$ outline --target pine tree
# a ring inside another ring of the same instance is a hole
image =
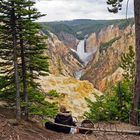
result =
[[[107,4],[112,6],[112,8],[108,8],[108,11],[114,13],[116,13],[120,10],[122,10],[122,4],[123,0],[108,0],[107,3]]]
[[[1,0],[0,3],[0,19],[1,27],[0,25],[1,33],[1,41],[0,50],[2,61],[1,66],[3,66],[3,70],[2,72],[5,76],[1,78],[6,82],[2,88],[1,86],[1,90],[5,90],[5,92],[10,92],[11,88],[15,88],[16,92],[16,107],[17,111],[16,116],[17,120],[20,120],[21,118],[20,98],[19,80],[18,63],[18,38],[17,21],[16,10],[15,6],[15,2],[14,0],[8,1]],[[13,87],[12,83],[14,77],[15,84]],[[8,80],[8,84],[7,82]]]
[[[42,34],[41,36],[40,27],[37,23],[33,22],[31,21],[33,21],[41,16],[43,16],[35,9],[31,7],[33,7],[35,3],[30,1],[27,2],[31,5],[27,5],[29,6],[28,12],[29,10],[28,19],[25,24],[26,28],[25,39],[27,42],[27,46],[28,46],[25,50],[26,69],[27,76],[28,75],[29,75],[28,86],[33,89],[37,89],[39,86],[35,81],[42,73],[42,71],[47,72],[48,72],[48,65],[47,58],[48,57],[44,56],[44,50],[46,50],[46,45],[44,41],[45,38]],[[26,93],[25,95],[24,93],[25,102],[27,103],[28,98]],[[27,110],[26,113],[28,114]]]
[[[10,99],[14,96],[14,92],[19,93],[17,95],[18,104],[17,104],[20,108],[20,102],[19,91],[23,97],[25,105],[24,104],[25,109],[26,119],[28,119],[28,106],[29,108],[28,96],[29,92],[36,92],[38,97],[39,96],[40,96],[39,84],[34,81],[42,74],[47,74],[43,72],[48,72],[48,64],[47,59],[48,59],[44,54],[44,50],[46,50],[46,45],[44,40],[44,36],[41,34],[40,30],[40,26],[34,21],[38,19],[38,18],[42,16],[34,7],[35,3],[29,0],[9,0],[7,1],[1,0],[0,7],[0,23],[2,23],[0,26],[0,52],[2,61],[0,66],[4,68],[2,69],[1,74],[1,79],[4,81],[0,84],[1,88],[1,91],[4,95]],[[13,84],[14,72],[15,70],[15,74],[16,84]],[[34,99],[34,96],[30,97]],[[35,100],[30,99],[34,102]],[[14,63],[14,68],[13,65],[13,61]],[[19,85],[20,85],[20,89],[19,90]],[[14,5],[11,4],[14,3]],[[14,59],[11,58],[13,57]],[[16,91],[15,89],[16,86]],[[8,94],[9,96],[6,95]]]
[[[136,70],[135,79],[134,92],[133,103],[132,110],[130,114],[130,123],[136,125],[138,125],[139,117],[140,117],[138,109],[139,111],[140,107],[140,85],[139,87],[140,81],[140,40],[139,42],[140,34],[140,23],[139,25],[140,21],[140,0],[134,0],[134,16],[135,26],[136,42],[135,40],[136,44]],[[107,0],[107,4],[111,5],[112,6],[111,10],[110,8],[108,8],[109,12],[117,13],[117,12],[122,9],[120,8],[119,10],[119,5],[123,6],[122,5],[123,0]]]
[[[135,75],[135,53],[132,46],[129,46],[129,51],[128,52],[123,54],[121,58],[121,65],[120,65],[123,70],[124,68],[124,74],[123,72],[124,79],[128,82],[132,82],[132,85],[134,85]]]

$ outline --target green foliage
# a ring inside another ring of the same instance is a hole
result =
[[[42,25],[42,29],[44,33],[48,34],[48,30],[51,31],[51,32],[56,34],[56,35],[62,31],[67,33],[75,35],[75,33],[71,27],[67,25],[62,22],[51,22],[47,23],[43,22],[44,23],[39,23]]]
[[[52,118],[57,114],[58,110],[58,104],[56,103],[50,103],[46,101],[45,100],[46,97],[45,96],[40,90],[30,87],[30,89],[29,87],[27,91],[28,93],[28,103],[27,103],[22,100],[21,101],[21,108],[24,109],[24,107],[28,106],[30,116],[31,115],[36,115],[46,117],[52,117]],[[13,92],[6,93],[0,92],[0,99],[3,100],[7,101],[9,104],[10,105],[15,105],[15,94],[13,94]],[[51,90],[53,91],[50,91],[51,96],[55,97],[59,97],[57,92],[55,90]],[[22,92],[19,94],[21,95],[21,99],[23,99],[24,96]],[[0,83],[2,82],[0,79]]]
[[[133,89],[134,80],[135,74],[135,53],[132,46],[129,46],[129,51],[122,56],[121,58],[122,62],[121,61],[121,66],[124,70],[124,75],[123,73],[124,79],[124,80],[117,85],[119,86],[114,86],[111,93],[107,93],[100,96],[95,95],[96,99],[96,101],[94,102],[89,99],[86,99],[89,107],[90,111],[85,113],[85,115],[87,118],[92,120],[96,122],[99,121],[107,121],[118,120],[126,122],[130,121],[129,120],[129,112],[131,108],[132,103]]]
[[[50,113],[45,113],[49,107],[54,108],[54,113],[57,107],[46,102],[45,103],[45,98],[43,94],[40,90],[39,83],[36,82],[40,75],[46,75],[48,71],[48,57],[44,55],[44,51],[47,50],[45,40],[43,40],[47,38],[40,33],[41,27],[37,22],[33,22],[42,16],[34,6],[35,2],[28,0],[2,0],[0,3],[1,8],[0,9],[0,23],[0,60],[1,58],[0,65],[0,97],[8,101],[8,103],[12,103],[17,106],[16,99],[21,101],[21,105],[24,109],[28,106],[31,114],[40,110],[41,113],[45,115]],[[17,97],[15,93],[18,91],[20,92],[20,97]],[[16,71],[15,68],[15,62],[17,64]],[[18,106],[20,109],[20,102],[18,102]],[[16,72],[18,76],[16,78],[15,74]]]
[[[49,96],[55,97],[59,97],[61,95],[55,90],[50,90],[48,93]]]
[[[58,105],[55,103],[50,103],[46,101],[45,100],[45,95],[40,92],[39,90],[35,90],[31,88],[29,92],[28,90],[29,98],[29,111],[31,115],[37,115],[47,117],[52,117],[52,118],[57,114],[58,110]]]
[[[132,93],[129,87],[129,83],[123,81],[121,84],[119,91],[118,90],[118,86],[114,87],[113,92],[111,94],[107,93],[100,96],[96,95],[95,94],[96,100],[95,102],[94,102],[89,99],[86,99],[86,100],[88,104],[88,108],[89,106],[90,111],[85,113],[86,118],[93,120],[94,122],[103,121],[118,121],[128,122],[129,120],[129,111],[131,107]]]
[[[120,36],[118,37],[116,37],[107,42],[101,44],[100,46],[100,50],[98,51],[102,52],[104,49],[106,51],[108,47],[110,47],[113,43],[121,38]]]
[[[122,55],[121,59],[122,61],[120,66],[124,69],[124,71],[123,75],[125,80],[130,82],[134,83],[135,73],[135,65],[136,67],[135,62],[135,53],[132,46],[129,46],[129,51],[126,53]]]

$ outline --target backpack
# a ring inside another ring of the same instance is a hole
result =
[[[94,123],[92,121],[88,120],[83,120],[81,123],[81,127],[86,128],[92,128],[90,129],[94,128]],[[88,130],[80,129],[79,132],[83,134],[91,134],[92,132],[92,130]]]

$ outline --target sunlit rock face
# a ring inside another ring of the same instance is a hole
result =
[[[115,84],[123,79],[123,74],[124,70],[123,69],[119,67],[113,74],[109,75],[108,75],[100,81],[99,85],[100,83],[100,85],[97,86],[100,87],[101,90],[107,89],[107,88],[115,85]]]
[[[121,60],[121,56],[128,51],[129,46],[135,46],[135,39],[134,26],[129,26],[124,29],[125,30],[120,30],[118,27],[110,26],[105,29],[101,30],[102,31],[97,34],[91,35],[92,36],[88,39],[92,41],[88,43],[87,42],[87,46],[91,46],[87,49],[89,50],[93,47],[93,49],[95,45],[98,48],[94,56],[93,57],[92,61],[89,62],[84,72],[85,73],[82,77],[82,79],[89,80],[95,87],[101,91],[103,91],[107,89],[108,87],[113,85],[122,79],[122,77],[120,73],[122,73],[122,72],[119,68],[119,67]],[[119,79],[118,77],[117,75],[119,75]]]
[[[101,30],[99,33],[92,33],[88,38],[86,42],[86,50],[87,52],[91,52],[91,51],[96,49],[100,47],[101,44],[107,42],[116,37],[120,37],[119,36],[123,31],[120,30],[118,26],[111,25],[107,27],[102,29]]]
[[[62,76],[58,76],[50,75],[45,77],[40,77],[39,84],[40,82],[42,90],[46,93],[51,90],[55,90],[60,93],[60,97],[58,98],[49,99],[48,95],[47,97],[46,95],[46,100],[52,102],[58,102],[60,106],[61,105],[65,105],[66,106],[68,110],[72,111],[73,116],[77,117],[80,119],[82,119],[82,117],[85,111],[88,111],[87,103],[85,99],[85,98],[89,98],[93,101],[96,99],[92,93],[97,93],[95,94],[101,95],[102,93],[95,89],[91,83],[87,81],[83,81],[77,80],[71,77]]]
[[[86,43],[86,52],[93,52],[91,51],[96,50],[99,45],[97,38],[96,33],[93,33],[87,38]]]
[[[57,36],[51,33],[50,34],[47,40],[47,45],[48,49],[46,53],[49,58],[49,65],[50,73],[54,74],[55,75],[61,75],[70,76],[74,77],[75,71],[77,71],[82,68],[82,63],[81,63],[79,58],[76,53],[72,51],[69,47],[65,46],[63,42],[59,40]]]
[[[98,40],[99,44],[110,41],[112,39],[119,36],[120,35],[122,31],[120,30],[118,26],[111,25],[109,26],[108,27],[101,30],[98,35]]]

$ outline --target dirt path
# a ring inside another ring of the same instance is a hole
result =
[[[74,134],[76,135],[68,134],[58,133],[47,130],[44,128],[39,126],[37,123],[33,122],[28,122],[22,121],[20,125],[16,124],[16,122],[11,118],[14,116],[12,111],[8,111],[4,110],[2,111],[0,108],[0,140],[140,140],[140,136],[131,135],[127,135],[112,133],[93,133],[92,135],[88,135]],[[117,128],[130,129],[128,130],[134,129],[136,130],[140,128],[136,127],[126,124],[112,124],[112,128],[117,126]],[[100,127],[110,127],[110,124],[100,124]]]

